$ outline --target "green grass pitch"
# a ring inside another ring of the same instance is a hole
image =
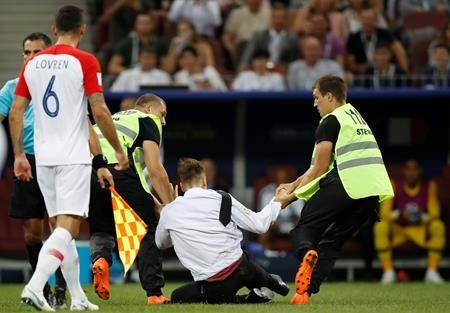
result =
[[[93,292],[91,286],[85,286],[91,301],[100,305],[100,312],[190,312],[230,312],[234,313],[311,312],[329,313],[352,312],[431,312],[435,313],[442,312],[450,312],[450,283],[439,285],[429,285],[421,283],[398,284],[389,286],[384,286],[373,283],[330,283],[324,284],[320,293],[313,297],[310,304],[303,306],[294,306],[289,304],[290,295],[286,297],[277,297],[274,303],[255,305],[174,305],[145,306],[145,295],[138,284],[112,285],[111,299],[107,301],[100,301]],[[34,310],[20,303],[20,292],[23,285],[0,285],[0,312],[34,312]],[[166,296],[180,284],[174,283],[168,283],[164,290]]]

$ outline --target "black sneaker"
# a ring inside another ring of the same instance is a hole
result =
[[[66,293],[66,289],[64,288],[56,288],[55,286],[55,291],[54,295],[55,301],[53,307],[53,308],[58,309],[65,309],[67,308]]]
[[[288,295],[289,291],[290,290],[288,285],[284,282],[280,276],[275,274],[268,274],[273,278],[272,283],[270,286],[268,286],[271,290],[283,296],[284,296]]]

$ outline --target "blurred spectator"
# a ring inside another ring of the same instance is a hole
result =
[[[446,25],[440,32],[436,39],[431,42],[428,51],[429,59],[429,63],[430,65],[434,65],[434,56],[435,48],[438,44],[442,44],[446,45],[450,48],[450,23],[447,23]]]
[[[168,18],[173,22],[177,22],[181,20],[187,20],[194,24],[197,34],[214,37],[216,27],[220,26],[222,22],[220,12],[219,4],[217,1],[199,0],[176,0],[172,3]]]
[[[233,10],[227,20],[225,26],[224,33],[222,37],[223,43],[225,48],[235,62],[239,61],[247,43],[257,31],[261,31],[269,27],[270,23],[270,7],[262,0],[245,0],[245,4],[242,6]]]
[[[372,2],[378,2],[380,1],[360,0],[349,0],[349,6],[345,9],[343,13],[346,24],[346,29],[345,31],[347,36],[352,33],[356,33],[362,29],[362,25],[360,19],[360,13],[364,7],[375,6]],[[377,28],[387,29],[388,25],[386,20],[383,15],[383,12],[376,10],[377,16]]]
[[[268,232],[261,236],[261,240],[264,245],[270,247],[270,243],[273,243],[275,238],[285,238],[290,241],[289,233],[295,226],[298,222],[302,210],[305,202],[299,199],[288,206],[280,212],[276,221],[270,228]],[[261,189],[258,195],[257,211],[259,211],[272,200],[275,195],[276,188],[281,184],[290,181],[289,173],[284,167],[277,167],[275,173],[274,182],[267,185]]]
[[[135,32],[131,33],[129,37],[124,39],[117,44],[114,49],[114,53],[108,65],[108,74],[118,74],[126,69],[136,65],[138,62],[138,55],[141,48],[145,46],[151,46],[156,50],[159,56],[164,56],[167,52],[168,44],[165,39],[154,35],[153,33],[155,26],[155,17],[149,14],[141,13],[136,17],[135,26]]]
[[[135,23],[135,19],[140,12],[148,12],[154,8],[153,0],[111,0],[104,3],[105,10],[98,20],[99,27],[103,27],[106,26],[108,35],[106,39],[110,42],[115,43],[128,36],[129,33],[132,29]]]
[[[209,158],[204,158],[200,160],[200,161],[205,170],[206,177],[207,181],[207,189],[220,190],[228,192],[229,190],[228,186],[222,178],[218,177],[217,172],[216,166],[213,160]]]
[[[377,27],[377,12],[372,8],[364,8],[360,14],[362,26],[362,30],[349,36],[347,43],[348,67],[350,71],[356,74],[361,74],[365,72],[367,68],[373,64],[373,58],[375,47],[381,43],[388,44],[395,58],[397,64],[402,70],[407,71],[408,69],[408,59],[404,48],[400,41],[396,40],[389,30],[381,29]]]
[[[135,105],[136,99],[132,97],[127,97],[123,98],[119,106],[119,111],[124,111],[128,110],[133,109]]]
[[[322,46],[322,57],[325,59],[332,59],[336,61],[343,67],[344,67],[345,48],[345,44],[343,40],[330,32],[328,17],[324,14],[318,13],[314,13],[309,16],[308,23],[308,28],[307,35],[312,35],[319,39]]]
[[[356,80],[354,86],[361,86],[367,88],[386,88],[405,87],[409,84],[406,76],[406,72],[398,68],[395,64],[391,63],[392,57],[392,53],[388,44],[380,43],[375,49],[373,62],[373,66],[369,67],[361,78]]]
[[[134,68],[126,70],[120,73],[118,77],[113,84],[110,91],[119,92],[135,92],[141,90],[142,87],[149,86],[154,86],[171,85],[171,76],[166,72],[157,68],[158,60],[158,55],[154,48],[148,47],[143,47],[139,54],[139,63]]]
[[[327,59],[322,59],[322,49],[319,41],[316,37],[308,36],[300,41],[301,48],[304,59],[293,62],[289,67],[288,74],[288,84],[290,89],[311,89],[314,82],[321,77],[325,75],[336,75],[344,79],[344,72],[340,65],[336,61]]]
[[[292,24],[292,31],[297,34],[301,35],[309,33],[309,26],[307,22],[311,14],[324,14],[327,18],[329,20],[330,30],[333,35],[343,40],[346,38],[345,33],[345,22],[342,13],[337,11],[336,8],[337,0],[311,0],[309,4],[304,6],[302,9],[298,10],[295,16],[294,20]]]
[[[193,24],[186,20],[182,20],[177,23],[177,33],[175,37],[173,37],[170,43],[169,51],[167,57],[164,62],[166,63],[164,67],[167,71],[172,72],[176,69],[176,60],[178,59],[181,52],[185,47],[189,46],[194,47],[198,54],[201,66],[215,66],[215,62],[213,52],[211,47],[209,43],[198,35]]]
[[[256,90],[263,91],[281,91],[286,89],[283,77],[280,73],[272,72],[268,69],[269,53],[267,50],[258,50],[254,52],[251,62],[251,69],[245,70],[239,74],[232,85],[233,90],[248,91]]]
[[[429,88],[438,87],[450,87],[450,74],[449,51],[449,47],[444,44],[439,44],[435,46],[433,58],[434,60],[434,65],[430,66],[424,73],[426,79],[425,86]]]
[[[412,159],[405,162],[403,172],[403,180],[393,181],[395,198],[386,201],[381,204],[380,213],[381,221],[375,224],[374,228],[375,244],[383,269],[382,283],[395,283],[396,277],[392,262],[392,249],[408,241],[412,242],[420,247],[428,250],[428,268],[425,277],[425,282],[440,283],[444,282],[437,270],[445,245],[445,226],[440,217],[440,206],[437,197],[437,187],[435,182],[422,179],[422,168],[416,160]]]
[[[311,1],[308,0],[289,0],[289,9],[292,10],[300,9],[306,5]]]
[[[276,2],[272,7],[271,20],[271,27],[267,29],[255,33],[247,46],[242,57],[240,64],[240,69],[248,65],[254,52],[258,50],[266,50],[270,52],[269,60],[274,63],[281,64],[286,67],[290,64],[289,63],[296,59],[298,55],[298,41],[295,35],[288,31],[289,13],[285,5]]]
[[[185,47],[180,55],[179,64],[181,70],[175,74],[175,83],[179,85],[184,85],[188,86],[190,90],[218,90],[223,91],[228,90],[220,75],[213,66],[207,66],[203,67],[200,62],[196,49],[191,47]]]

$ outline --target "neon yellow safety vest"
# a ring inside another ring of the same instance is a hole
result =
[[[340,129],[332,158],[327,172],[309,183],[295,190],[294,194],[301,199],[307,200],[320,189],[319,181],[329,173],[333,168],[334,161],[336,162],[337,170],[345,190],[351,199],[359,199],[374,196],[379,196],[381,202],[394,196],[393,189],[382,158],[381,152],[371,130],[359,112],[350,104],[346,104],[337,108],[332,112],[321,119],[320,124],[328,115],[334,115],[337,119],[340,125]],[[313,166],[316,149],[314,148],[312,160]]]
[[[130,150],[139,134],[139,118],[143,118],[150,117],[156,124],[159,132],[160,142],[162,137],[162,125],[159,117],[151,114],[146,114],[140,111],[132,109],[132,110],[121,111],[113,115],[112,118],[115,125],[119,141],[124,151],[130,160],[129,152],[131,155],[135,170],[139,177],[143,187],[147,192],[151,192],[143,172],[145,168],[145,162],[143,148],[141,147],[136,147],[133,152]],[[96,124],[94,128],[99,138],[103,154],[107,159],[109,164],[113,164],[118,162],[115,155],[115,151],[100,131],[100,130]]]

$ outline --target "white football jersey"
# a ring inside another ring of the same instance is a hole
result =
[[[87,96],[102,91],[101,80],[101,69],[97,60],[93,55],[68,45],[55,45],[42,51],[26,62],[21,71],[15,93],[19,96],[26,97],[33,100],[35,117],[34,136],[36,164],[40,166],[49,166],[79,164],[91,164],[89,145],[89,131],[87,117]]]

